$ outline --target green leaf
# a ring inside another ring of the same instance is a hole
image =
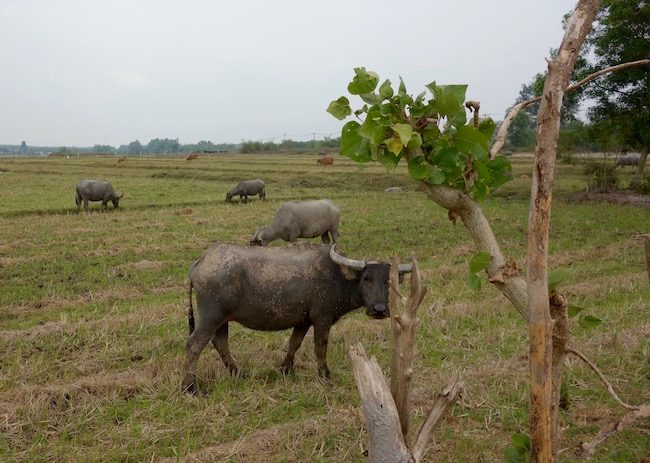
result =
[[[504,451],[504,463],[529,463],[529,458],[527,461],[524,455],[517,449],[512,446],[507,446]]]
[[[589,315],[585,315],[581,317],[580,316],[579,323],[583,328],[589,329],[594,328],[598,326],[602,323],[602,320],[596,317]]]
[[[479,123],[479,127],[478,129],[484,136],[487,140],[490,140],[493,134],[496,127],[495,123],[491,118],[487,118]]]
[[[419,133],[415,132],[412,135],[411,139],[409,141],[407,146],[412,149],[421,147],[422,145],[422,139]]]
[[[528,452],[531,450],[531,445],[530,438],[527,434],[523,433],[516,433],[511,437],[511,441],[514,448]]]
[[[406,89],[404,82],[401,76],[398,78],[400,79],[400,83],[398,91],[398,95],[406,95],[407,90]]]
[[[382,84],[379,89],[379,95],[384,99],[390,99],[394,94],[394,92],[391,86],[391,82],[387,79]]]
[[[383,149],[380,149],[377,156],[377,161],[383,165],[387,169],[394,169],[400,161],[401,157],[387,151]]]
[[[488,252],[484,251],[480,251],[473,256],[470,260],[469,264],[469,268],[470,272],[475,273],[480,271],[486,269],[491,262],[491,256]]]
[[[344,125],[342,129],[340,153],[357,162],[367,162],[371,160],[371,155],[368,140],[359,135],[360,124],[355,121],[350,121]]]
[[[567,278],[568,274],[567,270],[555,270],[550,272],[549,271],[548,280],[548,287],[549,291],[554,291],[557,287],[558,284]]]
[[[349,93],[356,95],[366,94],[374,91],[377,85],[379,78],[377,74],[371,71],[366,71],[365,67],[358,68],[354,68],[355,76],[348,86]]]
[[[429,124],[422,130],[422,134],[423,144],[428,145],[426,146],[431,146],[435,144],[436,140],[438,140],[440,136],[440,131],[437,126],[433,124]]]
[[[443,184],[445,182],[446,178],[445,174],[441,171],[437,169],[431,167],[429,175],[426,180],[427,180],[427,182],[433,185],[439,184]]]
[[[568,307],[568,315],[570,318],[575,316],[584,310],[586,310],[583,308],[575,305],[569,304]]]
[[[471,288],[476,291],[479,291],[481,288],[481,281],[479,277],[475,274],[473,273],[469,273],[468,276],[468,283],[470,287]]]
[[[439,86],[434,82],[433,82],[425,86],[434,94],[434,111],[444,116],[446,116],[452,119],[456,116],[460,118],[466,118],[464,104],[467,85],[453,85]]]
[[[486,198],[489,192],[487,185],[483,182],[477,179],[471,187],[470,193],[470,197],[478,201],[482,200]]]
[[[474,145],[478,143],[484,150],[488,151],[488,139],[476,128],[472,125],[465,125],[457,127],[457,131],[453,139],[455,145],[462,151],[466,153],[471,153],[474,147]]]
[[[472,164],[474,170],[480,179],[484,182],[489,184],[491,180],[491,175],[489,170],[480,160],[475,160]]]
[[[351,114],[351,109],[349,105],[349,100],[345,97],[341,97],[336,100],[332,101],[326,110],[336,118],[340,120],[344,119]]]
[[[409,124],[398,123],[391,126],[391,127],[398,135],[403,145],[403,146],[407,146],[413,134],[413,127]]]
[[[371,144],[375,146],[379,146],[385,137],[385,128],[377,123],[372,119],[368,117],[358,131],[359,135],[367,139]]]
[[[364,93],[359,95],[364,102],[369,104],[374,105],[381,103],[383,100],[380,96],[372,92],[368,93]]]
[[[388,151],[396,155],[398,155],[402,152],[403,148],[403,146],[400,140],[396,138],[393,137],[386,140],[384,142]]]
[[[429,173],[429,165],[424,156],[417,156],[408,160],[408,170],[410,178],[419,179],[423,179],[428,177]]]

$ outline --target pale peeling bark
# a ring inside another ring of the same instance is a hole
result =
[[[599,0],[580,0],[575,10],[567,22],[565,33],[556,58],[550,62],[537,119],[537,138],[531,192],[531,205],[528,226],[527,267],[527,283],[530,349],[530,395],[531,463],[554,462],[552,428],[553,381],[552,360],[552,338],[553,322],[550,315],[548,284],[548,242],[556,152],[560,123],[560,114],[564,92],[567,87],[577,57],[585,37],[589,31],[599,5]]]
[[[553,454],[556,456],[561,447],[562,437],[562,428],[560,422],[560,410],[561,388],[563,377],[564,366],[568,350],[568,342],[570,337],[570,333],[568,315],[568,305],[566,299],[561,295],[557,293],[552,293],[550,300],[550,314],[553,321],[552,346],[552,391],[551,410],[552,442]]]
[[[644,170],[646,162],[647,162],[648,150],[646,147],[641,154],[638,162],[637,169],[631,181],[630,185],[633,189],[639,186],[643,178]]]
[[[409,428],[410,402],[409,392],[413,373],[413,363],[415,355],[415,334],[418,321],[416,312],[426,293],[427,288],[422,286],[422,279],[417,260],[413,259],[413,266],[411,274],[410,293],[407,309],[401,313],[396,313],[399,306],[399,295],[395,289],[399,284],[398,268],[399,260],[395,257],[391,260],[390,283],[390,308],[395,312],[392,317],[393,344],[393,356],[391,372],[391,390],[400,419],[402,433],[406,438]]]
[[[369,439],[368,446],[369,459],[371,463],[412,463],[414,460],[404,441],[397,409],[384,376],[375,358],[368,359],[363,348],[360,343],[355,346],[350,346],[349,355],[358,389],[361,397],[363,413],[366,419]]]

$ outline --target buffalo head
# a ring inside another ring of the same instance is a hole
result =
[[[264,228],[258,228],[257,230],[251,238],[251,239],[249,243],[250,246],[265,246],[269,243],[262,239],[262,233],[264,230]]]
[[[374,318],[385,318],[390,316],[390,310],[388,306],[388,293],[390,264],[382,262],[357,260],[342,256],[335,251],[335,244],[330,248],[330,257],[334,263],[338,264],[347,273],[353,272],[360,283],[358,287],[361,294],[367,315]],[[412,269],[412,264],[399,264],[399,274],[409,273]]]
[[[119,201],[124,195],[124,193],[123,192],[120,196],[114,195],[113,196],[111,200],[115,208],[118,208],[119,206]]]

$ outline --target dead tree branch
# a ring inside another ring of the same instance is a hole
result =
[[[520,111],[541,100],[541,95],[532,99],[517,104],[512,107],[509,112],[500,125],[493,145],[490,151],[491,158],[495,157],[503,147],[510,126]],[[578,82],[566,88],[565,93],[573,91],[581,87],[595,79],[605,74],[617,71],[631,67],[639,66],[650,65],[650,59],[645,59],[612,66],[598,71],[590,75]]]
[[[583,458],[587,458],[593,454],[597,446],[604,442],[608,438],[612,436],[617,432],[621,431],[624,427],[630,425],[640,418],[646,418],[650,417],[650,405],[641,405],[638,409],[630,411],[617,421],[606,426],[600,430],[594,439],[581,445],[582,451],[581,453]]]
[[[590,360],[581,352],[574,348],[570,346],[566,348],[566,351],[573,354],[585,362],[597,375],[603,383],[610,394],[619,405],[628,410],[634,411],[639,409],[641,407],[630,405],[622,401],[616,393],[613,388],[611,384],[594,363]]]

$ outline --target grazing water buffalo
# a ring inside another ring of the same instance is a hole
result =
[[[119,208],[119,200],[124,196],[124,192],[119,196],[116,195],[111,184],[105,181],[91,180],[81,180],[76,187],[76,195],[75,199],[78,211],[80,208],[82,200],[84,204],[84,209],[88,210],[88,201],[102,201],[101,208],[107,208],[108,201],[112,202],[115,208]]]
[[[331,200],[312,200],[310,201],[290,201],[283,204],[277,212],[270,225],[262,229],[258,229],[251,239],[250,245],[266,246],[270,242],[277,239],[282,239],[289,242],[295,242],[297,238],[310,238],[321,236],[322,242],[326,244],[330,244],[329,232],[333,242],[337,243],[340,212],[337,206]]]
[[[317,160],[317,163],[323,165],[333,165],[334,161],[334,159],[333,158],[329,156],[326,156]]]
[[[620,166],[624,167],[625,166],[638,166],[640,155],[636,153],[632,153],[634,154],[628,154],[620,157],[616,160],[615,167],[616,168]]]
[[[261,201],[265,199],[265,184],[263,180],[259,179],[253,180],[248,180],[240,182],[237,186],[226,194],[225,202],[230,203],[233,196],[239,196],[241,201],[242,199],[245,204],[247,201],[247,197],[258,194]]]
[[[187,161],[196,160],[199,158],[199,155],[195,153],[191,153],[193,154],[189,154],[186,158]]]
[[[234,375],[242,374],[228,347],[228,323],[233,321],[254,330],[275,331],[293,328],[287,353],[280,368],[285,375],[293,371],[294,356],[309,328],[314,326],[314,345],[320,377],[328,378],[330,374],[326,361],[328,336],[331,326],[347,313],[365,305],[367,315],[376,319],[387,318],[390,314],[388,304],[388,284],[390,264],[349,259],[338,254],[333,246],[301,244],[279,248],[246,247],[234,245],[213,245],[190,267],[189,282],[189,304],[188,321],[190,334],[186,347],[186,357],[182,387],[185,392],[196,392],[195,371],[198,358],[208,342],[212,341],[226,367]],[[198,321],[195,326],[192,299],[192,288],[196,290]],[[399,272],[411,272],[411,263],[400,265]]]

